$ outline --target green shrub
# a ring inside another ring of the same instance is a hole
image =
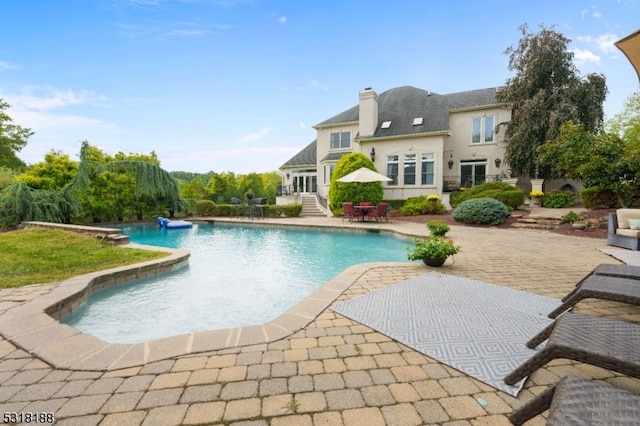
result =
[[[546,195],[544,197],[542,202],[544,207],[549,208],[563,208],[570,207],[575,205],[575,201],[574,197],[572,193],[568,191],[552,190]]]
[[[525,195],[523,191],[512,187],[512,189],[499,192],[495,198],[499,201],[506,205],[511,211],[516,209],[525,202]]]
[[[299,216],[301,212],[303,207],[302,204],[291,204],[282,206],[282,212],[283,213],[285,217],[297,217]]]
[[[210,200],[198,200],[195,205],[195,209],[196,215],[201,216],[212,216],[216,210],[216,206],[214,202]]]
[[[573,223],[579,221],[583,219],[580,215],[572,211],[571,211],[562,217],[562,223]]]
[[[521,190],[507,183],[499,181],[493,181],[477,185],[469,189],[451,192],[449,201],[452,207],[457,207],[464,201],[472,199],[483,198],[494,198],[509,206],[514,210],[524,203],[525,195]]]
[[[446,212],[446,208],[442,202],[439,199],[431,201],[427,199],[427,196],[411,197],[406,201],[400,210],[403,216],[411,216],[435,214],[443,214]]]
[[[579,196],[584,207],[588,209],[596,209],[613,208],[618,206],[618,199],[614,193],[610,191],[602,190],[599,187],[596,186],[587,188],[580,191]]]
[[[444,236],[451,228],[442,220],[432,220],[426,223],[426,227],[430,230],[430,234],[434,236]]]
[[[498,200],[491,198],[475,198],[461,202],[459,206],[454,210],[452,216],[454,220],[467,223],[486,224],[497,225],[503,222],[509,214],[506,206]]]

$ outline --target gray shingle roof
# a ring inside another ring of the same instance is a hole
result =
[[[280,168],[287,167],[292,167],[308,165],[316,165],[317,155],[317,140],[314,140],[293,157],[283,164]]]
[[[372,137],[396,136],[448,130],[449,111],[453,109],[468,108],[496,104],[496,88],[481,89],[442,95],[409,86],[403,86],[385,91],[378,96],[378,127]],[[359,106],[357,105],[318,124],[317,126],[359,121]],[[419,117],[423,117],[423,124],[414,126],[412,121]],[[386,121],[391,121],[390,127],[382,130],[381,125]]]

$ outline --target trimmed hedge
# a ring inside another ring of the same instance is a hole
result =
[[[247,207],[238,205],[226,204],[216,204],[210,201],[210,203],[214,204],[213,209],[209,203],[201,203],[208,200],[201,200],[196,205],[196,211],[199,216],[210,216],[227,217],[244,216]],[[290,204],[288,205],[267,205],[268,217],[298,217],[302,210],[302,204]],[[197,207],[200,202],[204,211],[210,214],[201,214]]]
[[[198,200],[195,205],[195,209],[196,215],[201,216],[211,216],[215,211],[216,206],[214,202],[210,200]]]
[[[493,198],[514,209],[516,209],[523,204],[526,197],[522,190],[504,182],[497,181],[486,182],[466,190],[460,190],[451,192],[449,202],[454,209],[466,200],[481,198]]]
[[[412,216],[432,214],[443,214],[446,212],[446,208],[442,202],[438,199],[435,201],[430,201],[427,196],[421,196],[417,197],[413,197],[408,199],[401,208],[400,211],[403,216]]]
[[[452,216],[454,220],[466,223],[479,224],[486,224],[497,225],[501,223],[508,217],[509,213],[507,207],[501,202],[493,198],[477,198],[471,199],[461,202],[459,206],[453,211]]]
[[[602,190],[599,187],[595,186],[593,187],[586,188],[579,192],[579,195],[582,205],[586,208],[591,210],[596,209],[600,209],[618,207],[618,199],[614,192]]]

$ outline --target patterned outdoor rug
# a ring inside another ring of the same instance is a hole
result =
[[[535,353],[524,344],[552,321],[546,315],[560,305],[560,300],[469,279],[432,272],[332,306],[332,310],[378,331],[424,354],[448,365],[495,388],[516,397],[524,383],[524,379],[514,386],[505,385],[503,378]]]
[[[613,257],[629,265],[640,266],[640,252],[631,250],[621,249],[601,248],[603,249],[597,249],[603,253]]]

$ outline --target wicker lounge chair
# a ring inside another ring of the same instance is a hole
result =
[[[637,305],[640,305],[640,281],[637,279],[624,278],[602,275],[592,275],[581,282],[568,296],[563,299],[563,303],[557,308],[549,314],[549,318],[555,318],[559,315],[572,307],[583,299],[590,298],[621,302]]]
[[[595,382],[572,376],[567,376],[557,383],[515,411],[509,416],[509,420],[515,425],[520,425],[548,409],[550,409],[546,425],[592,425],[596,424],[619,425],[637,425],[640,418],[640,396],[627,391],[600,384]]]
[[[566,313],[531,339],[526,345],[530,348],[534,348],[547,339],[545,347],[539,351],[503,379],[506,384],[513,385],[550,361],[557,358],[569,359],[590,364],[631,376],[640,378],[640,324],[575,313]]]

